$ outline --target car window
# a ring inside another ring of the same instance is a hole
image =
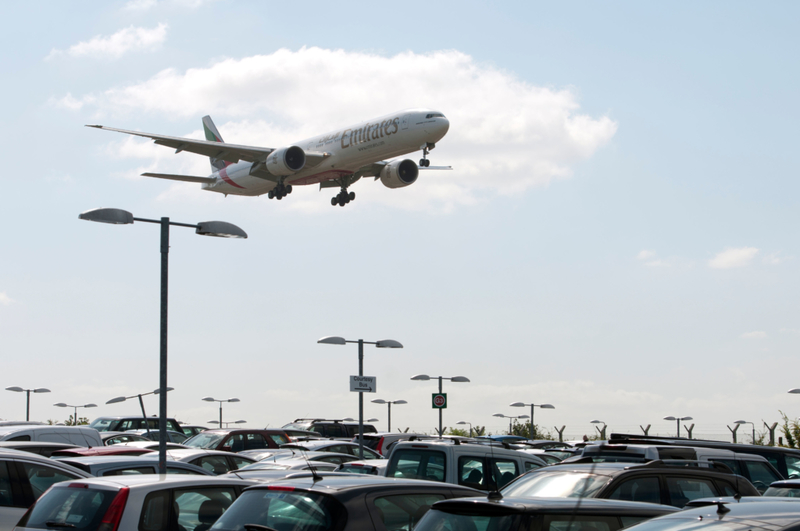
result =
[[[253,433],[249,433],[245,435],[245,445],[244,449],[246,450],[263,449],[268,448],[268,444],[265,438],[261,434]]]
[[[209,456],[204,456],[193,461],[190,463],[199,466],[208,471],[216,475],[224,474],[229,471],[229,465],[225,456],[213,455]]]
[[[793,479],[800,478],[800,458],[794,456],[786,455],[784,457],[787,470],[787,479]],[[777,463],[772,463],[776,468],[778,467]]]
[[[172,466],[168,463],[166,471],[167,474],[176,474],[199,475],[206,475],[199,471],[186,468],[182,468],[177,466]]]
[[[458,458],[458,484],[464,485],[475,489],[488,490],[484,480],[485,475],[483,458],[464,456]]]
[[[332,445],[322,450],[324,451],[338,453],[353,455],[357,455],[358,451],[357,447],[353,447],[346,445]]]
[[[615,488],[607,498],[611,499],[652,503],[661,504],[661,497],[658,477],[639,477],[624,481]]]
[[[414,531],[489,531],[512,530],[518,528],[520,516],[516,515],[509,515],[487,516],[479,514],[452,514],[436,510],[432,510],[429,514],[419,525],[414,528]],[[577,528],[572,531],[579,531]]]
[[[544,515],[542,524],[541,531],[615,531],[621,527],[616,517],[604,516],[581,516],[565,514],[563,515]]]
[[[21,464],[25,474],[29,480],[34,498],[38,498],[52,485],[59,482],[77,478],[79,477],[49,466],[23,462]]]
[[[537,469],[542,467],[542,465],[538,463],[530,461],[525,461],[524,464],[525,470],[526,472],[532,470]],[[560,460],[556,458],[551,464],[552,464],[556,463],[561,461]],[[548,458],[544,460],[549,461],[550,456],[545,456]]]
[[[681,508],[685,506],[689,501],[700,498],[713,497],[717,495],[710,480],[698,478],[678,477],[667,477],[666,479],[671,505]]]
[[[390,467],[394,464],[394,468],[390,468],[387,472],[387,477],[398,477],[418,479],[424,479],[443,482],[445,479],[445,468],[446,458],[443,452],[432,450],[424,450],[402,449],[404,450],[395,450]]]
[[[494,477],[496,488],[499,489],[503,487],[519,475],[519,469],[516,461],[508,459],[493,458],[489,460]]]
[[[709,460],[712,462],[724,464],[730,468],[735,474],[745,475],[744,471],[742,470],[741,461],[734,459],[720,459],[714,458]]]
[[[149,467],[133,467],[127,468],[108,471],[101,474],[104,476],[137,475],[142,474],[152,474],[156,473],[155,467],[151,466]]]
[[[279,446],[290,442],[289,438],[281,434],[269,434],[269,438],[275,443]]]
[[[344,457],[336,456],[323,456],[312,460],[317,461],[319,461],[328,463],[332,463],[341,464],[343,461]]]
[[[344,428],[341,424],[330,424],[320,426],[320,433],[328,437],[346,437],[347,434]]]
[[[766,463],[762,462],[746,460],[742,462],[747,469],[750,477],[750,480],[762,495],[772,482],[782,479],[775,474]]]
[[[14,442],[21,441],[30,441],[31,439],[30,435],[23,435],[15,437],[6,440]]]
[[[331,497],[312,492],[290,490],[283,488],[272,490],[265,488],[244,491],[238,499],[219,519],[212,529],[223,531],[245,531],[244,525],[254,524],[282,531],[295,530],[332,531],[347,517],[343,507]]]
[[[375,498],[374,502],[377,512],[387,531],[410,531],[430,508],[433,503],[445,499],[445,495],[437,494],[404,494]]]
[[[621,515],[620,518],[623,529],[624,528],[634,525],[643,521],[652,518],[649,516],[627,516]]]
[[[173,510],[177,511],[178,530],[193,531],[207,531],[228,508],[234,501],[236,494],[232,487],[214,487],[212,488],[205,488],[175,489],[174,494]]]
[[[0,506],[7,507],[13,507],[13,494],[11,481],[8,469],[8,461],[0,461]]]
[[[734,487],[734,485],[727,481],[719,479],[717,479],[716,482],[721,491],[720,496],[735,496],[739,490]]]
[[[228,457],[233,463],[233,470],[237,470],[246,466],[253,463],[251,461],[238,456],[233,455]]]
[[[101,527],[101,520],[115,497],[119,491],[113,490],[98,490],[90,488],[56,487],[38,501],[32,510],[25,515],[19,524],[21,527],[43,529],[69,529],[93,531]]]

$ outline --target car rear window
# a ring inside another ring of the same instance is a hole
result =
[[[443,494],[400,494],[375,498],[374,503],[375,507],[379,509],[378,514],[387,530],[412,530],[435,502],[445,499]]]
[[[245,525],[254,524],[268,527],[278,531],[332,531],[343,528],[346,522],[346,513],[341,504],[329,496],[303,491],[298,491],[291,487],[273,487],[273,488],[249,490],[244,492],[217,521],[211,528],[215,531],[245,531]]]
[[[419,479],[438,481],[445,482],[445,469],[446,457],[443,452],[432,450],[403,449],[394,451],[387,472],[387,477],[393,477]]]
[[[289,438],[281,434],[269,434],[269,436],[272,440],[274,442],[279,446],[290,442]]]
[[[45,529],[63,528],[76,529],[97,529],[108,508],[118,491],[87,488],[80,488],[86,486],[81,483],[79,487],[55,487],[37,501],[34,507],[18,525],[21,527]]]
[[[414,531],[452,531],[460,530],[469,531],[495,531],[517,529],[519,517],[518,515],[495,515],[473,514],[453,514],[437,510],[431,510],[419,523],[414,529]]]
[[[503,495],[509,497],[591,497],[609,480],[608,476],[568,472],[549,472],[542,468],[542,472],[535,472],[512,483],[502,490]]]

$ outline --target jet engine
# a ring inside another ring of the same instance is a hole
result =
[[[418,179],[419,171],[417,164],[412,160],[406,159],[404,160],[397,160],[388,164],[381,170],[380,177],[381,182],[387,187],[392,189],[404,187],[412,184]]]
[[[267,169],[271,174],[279,176],[291,175],[302,170],[306,163],[306,157],[304,151],[299,146],[290,146],[277,149],[270,154],[267,159],[266,164]]]

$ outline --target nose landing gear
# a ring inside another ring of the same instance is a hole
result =
[[[349,192],[348,194],[346,187],[342,187],[340,193],[335,196],[331,199],[331,205],[334,206],[338,205],[342,207],[351,201],[355,200],[355,192]]]
[[[292,192],[292,185],[285,185],[281,180],[276,186],[276,187],[269,191],[268,194],[269,199],[281,199]]]

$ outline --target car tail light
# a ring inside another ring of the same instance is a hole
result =
[[[379,454],[383,455],[382,447],[385,439],[384,437],[381,437],[378,443],[376,450]]]
[[[286,491],[291,492],[295,490],[295,487],[281,486],[268,486],[267,489],[269,490],[282,491]]]
[[[97,531],[117,531],[129,494],[129,487],[122,487],[112,501],[103,518],[99,526]]]

